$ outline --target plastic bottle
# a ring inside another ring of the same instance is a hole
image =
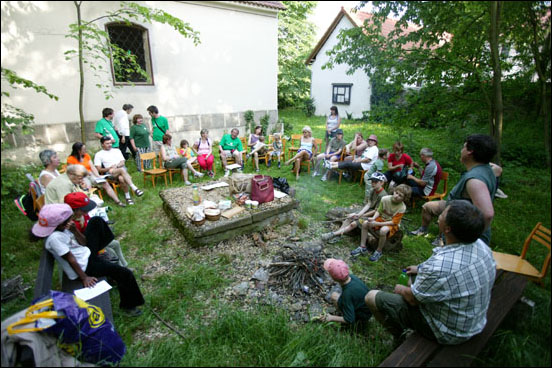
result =
[[[194,206],[195,205],[200,205],[198,204],[202,201],[201,200],[199,193],[198,188],[196,184],[194,184],[193,186],[193,190],[192,197]]]
[[[398,284],[399,284],[403,285],[408,286],[409,277],[407,274],[407,270],[405,269],[403,269],[400,275],[398,280]]]

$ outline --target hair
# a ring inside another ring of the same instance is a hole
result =
[[[411,187],[409,185],[405,184],[399,184],[394,190],[399,192],[403,194],[404,198],[403,202],[408,202],[412,193]]]
[[[207,133],[208,134],[209,133],[208,129],[204,128],[202,130],[201,128],[200,135],[202,135],[203,133]]]
[[[112,114],[113,114],[113,109],[109,108],[105,108],[102,110],[102,114],[103,118],[104,118]]]
[[[364,139],[363,136],[362,132],[359,131],[359,132],[354,133],[359,136],[363,139]]]
[[[472,134],[465,139],[466,147],[470,152],[471,150],[474,160],[480,163],[488,164],[491,160],[497,153],[497,147],[496,143],[492,137],[487,135],[479,134]]]
[[[478,208],[467,200],[451,200],[448,205],[448,211],[445,218],[446,225],[450,227],[452,234],[463,243],[471,243],[477,240],[481,235],[485,229],[485,223],[483,215]]]
[[[380,148],[378,152],[378,156],[379,158],[383,158],[388,154],[388,150],[384,148]]]
[[[392,148],[393,152],[397,151],[401,151],[399,152],[404,153],[404,145],[399,141],[397,141],[393,144]]]
[[[138,119],[143,119],[143,116],[140,114],[135,114],[132,119],[132,123],[135,124],[137,124]]]
[[[334,110],[336,113],[336,115],[340,115],[339,114],[337,106],[333,105],[335,106],[331,106],[330,109],[330,110]]]
[[[106,136],[102,136],[100,139],[100,143],[102,144],[107,141],[110,141],[111,139],[110,137]]]
[[[45,149],[39,153],[39,158],[44,166],[45,167],[47,167],[50,163],[51,165],[51,160],[53,156],[57,155],[58,154],[54,151],[49,149]]]
[[[75,142],[72,146],[72,150],[70,156],[72,156],[76,158],[80,161],[82,157],[80,153],[81,150],[84,145],[84,143],[80,142]]]
[[[165,144],[170,140],[172,139],[172,135],[168,134],[164,134],[162,138],[162,143]]]
[[[76,164],[72,165],[68,165],[66,170],[67,174],[70,174],[83,175],[83,177],[86,177],[88,174],[88,172],[84,166],[79,164]]]
[[[260,136],[259,137],[259,141],[264,142],[265,138],[266,137],[262,135]]]
[[[257,125],[254,129],[254,133],[256,134],[257,129],[259,129],[260,127],[261,131],[260,134],[262,135],[263,132],[262,127],[263,126]]]
[[[189,146],[189,142],[185,139],[184,139],[180,141],[180,147],[183,148],[184,148],[184,144],[185,145]]]
[[[273,136],[274,139],[279,138],[280,139],[281,138],[281,134],[279,133],[274,133]]]
[[[308,126],[304,126],[302,130],[302,132],[307,131],[309,132],[310,136],[312,136],[312,131],[310,127]]]
[[[152,105],[147,108],[147,111],[152,113],[154,114],[158,114],[159,112],[158,108],[156,106]]]
[[[423,155],[427,157],[433,157],[433,151],[429,148],[422,148],[420,151],[420,155]]]
[[[231,134],[234,130],[238,132],[239,135],[239,129],[237,128],[232,128],[230,132]]]
[[[132,106],[134,105],[128,104],[124,104],[122,107],[122,109],[126,111],[127,110],[135,108]]]

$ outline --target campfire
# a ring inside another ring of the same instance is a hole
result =
[[[276,261],[271,263],[268,267],[270,284],[278,284],[292,292],[293,295],[303,292],[308,294],[317,290],[323,293],[324,287],[325,270],[323,268],[323,259],[317,253],[310,250],[290,245],[284,245],[282,250],[276,255]]]

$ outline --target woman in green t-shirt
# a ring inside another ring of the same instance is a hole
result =
[[[136,165],[139,172],[141,171],[141,165],[140,154],[144,153],[151,152],[151,147],[149,137],[150,133],[147,127],[143,122],[143,116],[139,114],[135,114],[132,119],[133,125],[130,130],[130,143],[134,151],[138,152],[135,159]],[[146,160],[144,163],[144,169],[151,169],[152,165],[150,160]]]

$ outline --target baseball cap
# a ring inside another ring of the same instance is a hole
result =
[[[349,274],[349,269],[347,265],[344,261],[336,259],[330,258],[325,261],[323,266],[325,270],[329,273],[332,278],[339,281],[344,281],[348,278]]]
[[[337,128],[335,132],[337,136],[338,133],[339,134],[343,134],[343,130],[339,128],[338,129]]]
[[[64,202],[69,205],[73,209],[80,209],[85,212],[89,212],[96,207],[96,203],[88,198],[85,193],[81,192],[73,192],[68,194],[64,198]]]
[[[374,180],[386,182],[387,181],[386,177],[383,173],[377,172],[373,172],[369,179],[370,180]]]
[[[377,144],[378,140],[378,139],[376,135],[372,134],[371,134],[367,140],[372,140],[376,142]]]
[[[49,204],[44,206],[39,213],[38,218],[38,222],[33,225],[32,230],[33,234],[39,237],[46,237],[53,233],[55,229],[73,215],[73,211],[69,205],[64,203],[65,204]]]

